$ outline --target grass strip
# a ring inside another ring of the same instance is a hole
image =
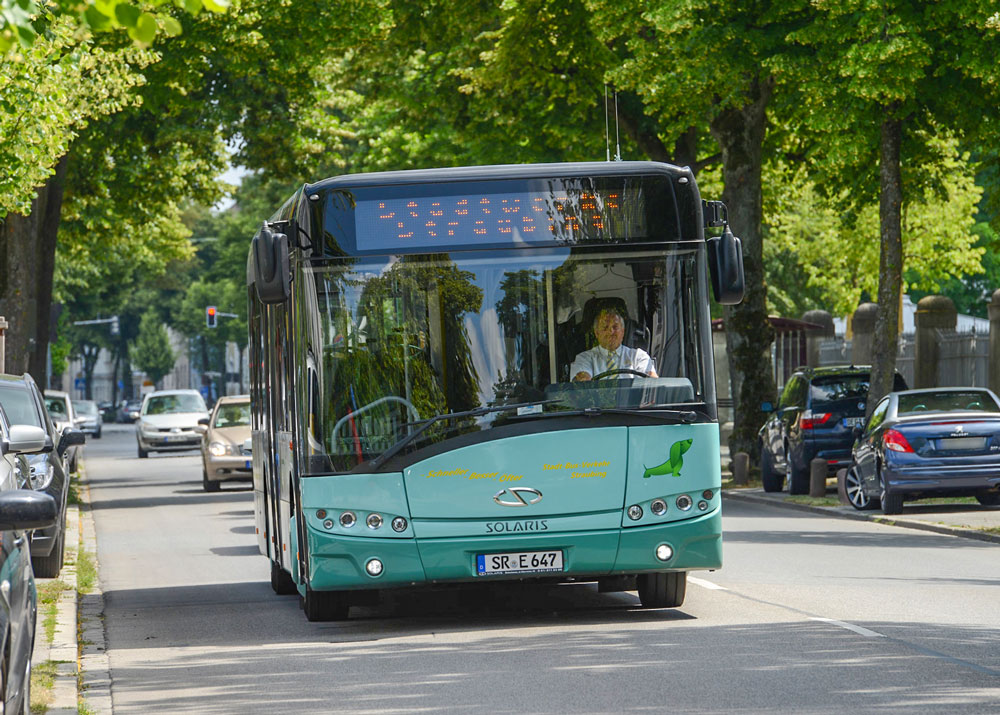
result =
[[[80,594],[90,593],[93,589],[97,581],[97,575],[96,564],[93,555],[82,548],[78,553],[76,566],[77,570],[77,589]]]

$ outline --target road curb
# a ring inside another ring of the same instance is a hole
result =
[[[78,669],[77,648],[77,612],[76,591],[77,581],[75,564],[64,564],[57,579],[66,585],[57,600],[55,626],[51,644],[36,644],[33,660],[34,665],[47,660],[57,664],[46,712],[50,715],[69,715],[78,713],[77,698]],[[74,505],[69,505],[66,510],[65,543],[71,548],[76,548],[79,541],[79,509]]]
[[[79,655],[80,677],[80,700],[85,711],[93,715],[109,715],[114,712],[111,687],[110,661],[106,651],[106,639],[104,615],[104,596],[96,573],[92,592],[80,594],[78,603],[80,644]],[[81,550],[88,551],[94,562],[95,570],[100,572],[97,557],[96,531],[90,503],[89,483],[82,469],[80,475]]]
[[[771,505],[779,507],[843,518],[866,521],[948,535],[1000,544],[1000,535],[978,530],[940,524],[936,524],[897,517],[853,511],[840,511],[834,508],[788,502],[783,499],[770,497],[738,490],[724,490],[722,494],[724,499],[728,498],[750,502]]]

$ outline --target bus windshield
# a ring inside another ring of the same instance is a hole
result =
[[[714,385],[705,363],[710,338],[700,327],[708,324],[703,246],[652,250],[595,250],[563,248],[355,258],[308,266],[304,273],[304,314],[313,347],[308,355],[310,448],[312,471],[346,471],[377,457],[417,429],[421,432],[410,448],[511,422],[562,412],[611,408],[636,411],[675,408],[714,401]],[[599,345],[594,328],[601,315],[620,326],[620,340],[632,362],[593,362]],[[480,412],[460,419],[442,416],[470,411]]]

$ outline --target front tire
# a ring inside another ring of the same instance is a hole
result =
[[[203,490],[209,493],[214,492],[218,492],[221,487],[221,482],[209,480],[207,473],[207,470],[203,469]]]
[[[784,486],[784,477],[776,473],[773,466],[773,458],[768,450],[762,446],[760,456],[760,464],[762,485],[765,492],[781,492]]]
[[[284,569],[281,565],[274,561],[271,561],[271,571],[270,578],[272,590],[278,595],[292,595],[297,593],[297,587],[289,572]]]
[[[686,593],[686,572],[670,572],[668,573],[655,573],[639,574],[637,578],[637,588],[642,608],[674,608],[682,606]]]
[[[853,507],[858,510],[872,510],[878,506],[877,502],[866,495],[863,489],[862,481],[856,470],[852,468],[847,471],[845,478],[845,489],[848,499]]]
[[[314,591],[307,585],[303,605],[307,619],[311,622],[346,620],[349,612],[349,606],[343,594],[339,592],[329,591]]]
[[[138,458],[142,459],[148,457],[149,452],[141,447],[140,443],[137,448]]]
[[[34,573],[36,577],[45,578],[56,578],[59,574],[64,561],[65,539],[65,524],[56,542],[48,556],[37,556],[32,558],[32,564]]]

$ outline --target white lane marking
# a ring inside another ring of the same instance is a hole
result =
[[[689,582],[707,589],[714,590],[728,590],[728,589],[709,581],[694,577],[689,575],[687,579]]]
[[[810,617],[810,620],[822,622],[834,625],[851,631],[866,637],[885,637],[884,635],[876,632],[853,624],[838,620],[826,618],[814,617]]]

